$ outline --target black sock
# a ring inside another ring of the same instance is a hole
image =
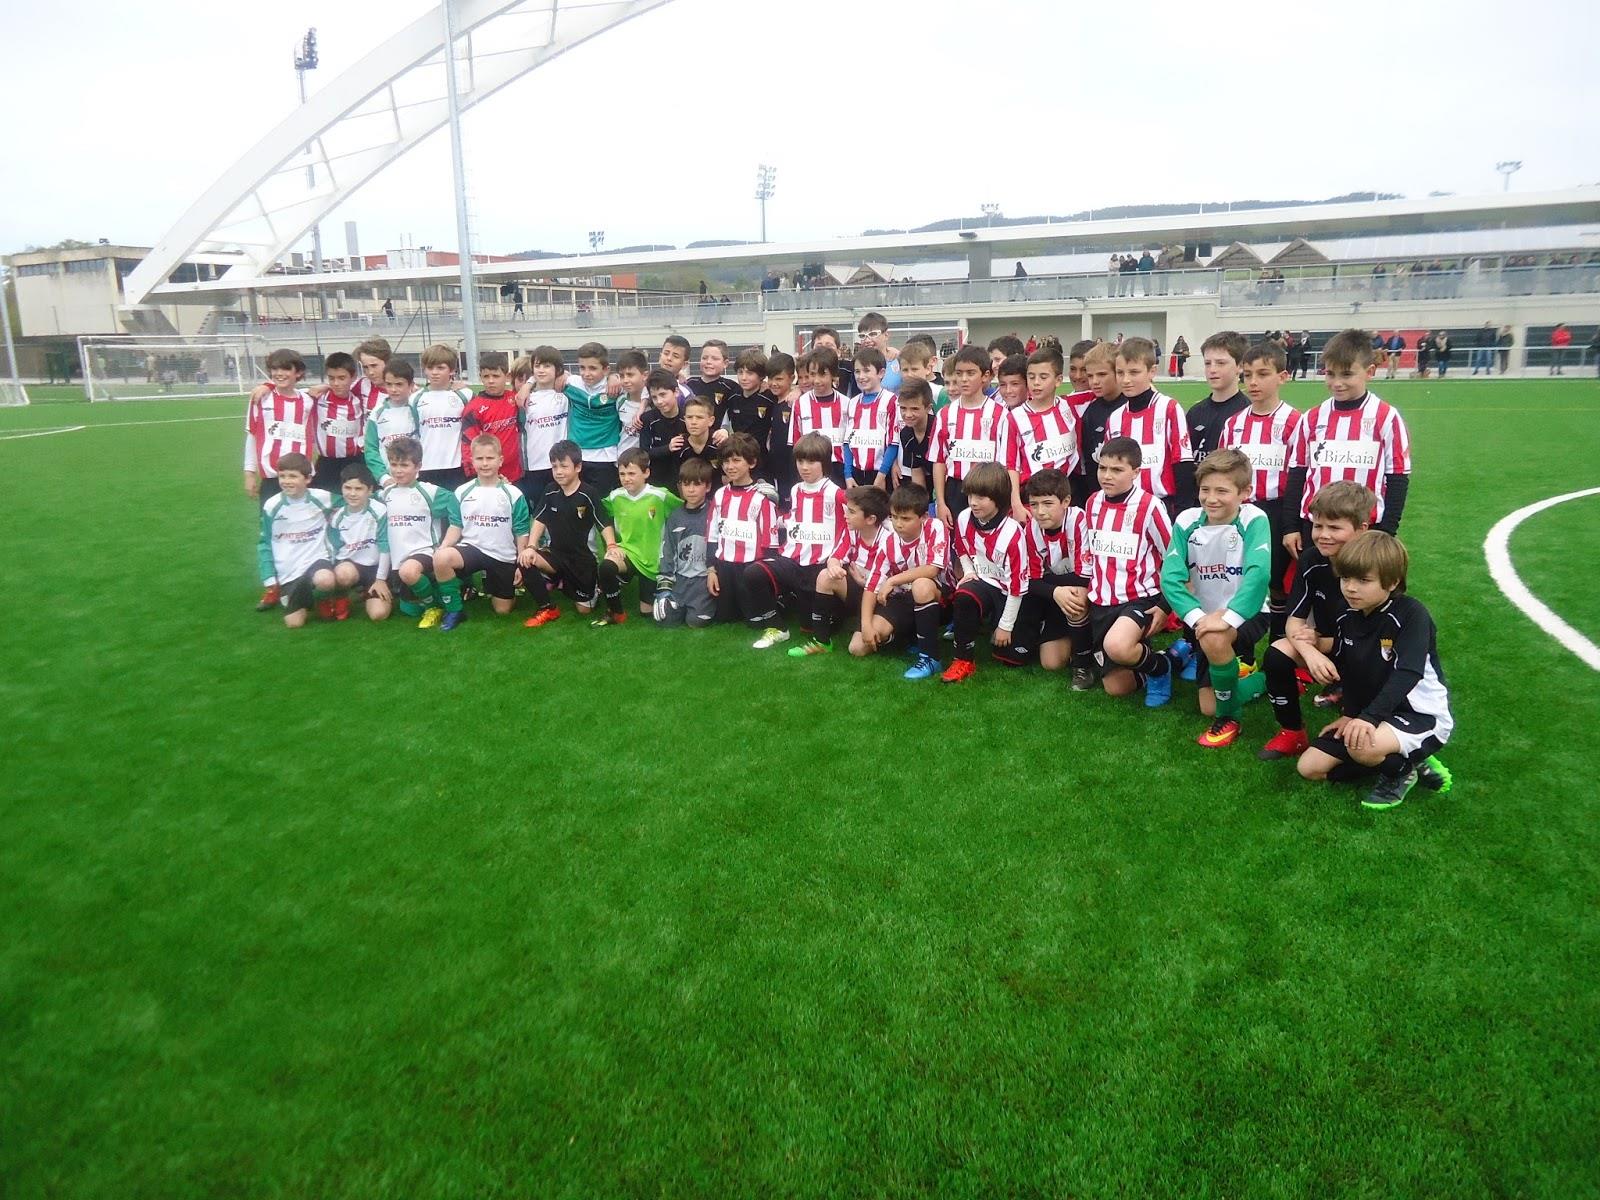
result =
[[[1165,652],[1155,650],[1145,642],[1142,646],[1142,658],[1131,668],[1138,674],[1148,677],[1162,677],[1170,671],[1170,660]]]
[[[1358,779],[1370,772],[1370,768],[1354,762],[1339,762],[1328,771],[1327,778],[1328,782],[1346,782]]]
[[[971,596],[964,592],[957,592],[953,602],[954,658],[971,662],[974,658],[976,637],[982,613],[979,603]]]
[[[1384,776],[1393,777],[1404,775],[1412,767],[1408,757],[1398,753],[1394,753],[1386,756],[1378,768],[1379,773]]]
[[[523,570],[525,591],[534,601],[537,607],[541,609],[549,606],[550,598],[547,579],[542,571],[537,568],[530,567]]]
[[[1284,604],[1273,602],[1269,609],[1269,630],[1270,638],[1274,641],[1286,637],[1286,626],[1288,614],[1287,608]]]
[[[831,592],[818,592],[816,596],[814,613],[813,636],[815,640],[825,643],[830,642],[833,635],[833,629],[841,609],[840,599]]]
[[[1268,649],[1264,665],[1267,684],[1267,694],[1279,726],[1286,730],[1298,731],[1304,728],[1294,664],[1282,651],[1273,646]]]
[[[917,647],[920,655],[932,658],[938,658],[938,644],[940,631],[943,620],[941,604],[937,600],[914,606],[914,617]]]

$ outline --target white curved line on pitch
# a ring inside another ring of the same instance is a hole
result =
[[[1572,500],[1600,494],[1600,486],[1554,496],[1523,507],[1509,514],[1494,525],[1486,538],[1483,549],[1492,578],[1504,595],[1530,619],[1593,669],[1600,671],[1600,647],[1561,618],[1545,604],[1524,584],[1512,565],[1508,547],[1511,535],[1524,520],[1556,505]]]
[[[38,429],[7,433],[0,433],[0,441],[42,437],[86,429],[86,425],[72,425],[72,426]]]

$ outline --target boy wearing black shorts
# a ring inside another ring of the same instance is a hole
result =
[[[534,513],[527,547],[520,556],[525,587],[538,609],[524,624],[535,629],[559,618],[561,611],[552,604],[548,589],[553,585],[567,590],[579,615],[591,612],[597,596],[597,560],[589,540],[591,532],[597,533],[608,552],[616,543],[612,520],[598,499],[585,487],[581,479],[582,451],[575,442],[563,439],[551,447],[550,458],[553,482]],[[546,531],[549,535],[548,546],[539,546]]]
[[[368,617],[375,621],[386,620],[392,609],[392,596],[388,585],[390,570],[390,548],[388,540],[386,507],[374,498],[375,484],[372,474],[365,464],[359,461],[343,467],[341,482],[341,499],[337,501],[330,517],[330,538],[334,551],[334,575],[340,594],[319,611],[325,616],[344,621],[349,617],[349,591],[356,588],[361,594]]]
[[[504,452],[500,439],[490,432],[473,437],[470,447],[475,479],[454,490],[460,525],[448,532],[435,557],[435,562],[453,569],[460,578],[469,579],[481,572],[495,613],[509,614],[515,603],[515,586],[518,564],[528,545],[531,528],[529,509],[521,490],[500,475]]]

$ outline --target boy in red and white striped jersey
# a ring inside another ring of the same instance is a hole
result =
[[[358,364],[350,354],[335,352],[327,356],[324,367],[327,386],[317,398],[317,458],[313,486],[336,494],[342,486],[342,474],[345,466],[363,462],[366,410],[364,402],[352,392]]]
[[[316,404],[312,397],[297,386],[305,373],[304,359],[295,351],[281,348],[269,354],[266,365],[271,387],[266,389],[256,388],[247,405],[243,462],[243,482],[245,493],[264,504],[280,491],[276,465],[285,454],[295,453],[310,458],[316,451]],[[256,607],[259,612],[277,608],[279,596],[276,586],[266,586]]]
[[[356,347],[355,356],[362,375],[352,386],[352,391],[363,403],[365,411],[369,413],[386,399],[387,394],[384,384],[384,377],[388,362],[393,356],[391,345],[385,338],[373,338],[362,342]]]
[[[1020,477],[1023,483],[1038,470],[1052,469],[1070,476],[1078,465],[1078,422],[1067,402],[1057,395],[1062,375],[1060,349],[1048,345],[1037,350],[1028,358],[1026,370],[1027,401],[1011,411],[1018,432]]]
[[[886,521],[890,513],[888,496],[881,488],[858,486],[847,491],[846,531],[832,549],[823,570],[818,573],[815,586],[812,637],[804,644],[788,650],[789,657],[800,658],[829,652],[834,629],[843,613],[859,612],[873,556],[886,538],[894,536]]]
[[[1174,663],[1166,653],[1152,650],[1148,639],[1165,624],[1168,612],[1160,584],[1161,567],[1171,536],[1171,524],[1162,501],[1139,487],[1140,445],[1128,437],[1109,438],[1101,448],[1098,475],[1102,489],[1090,498],[1085,510],[1088,552],[1086,573],[1092,639],[1104,672],[1102,682],[1108,695],[1129,695],[1144,681],[1147,707],[1157,707],[1170,701]]]
[[[843,429],[843,467],[847,487],[857,483],[885,488],[899,447],[898,433],[899,419],[897,396],[881,386],[887,362],[882,352],[870,346],[856,348],[853,361],[858,393],[846,401]]]
[[[1294,559],[1284,541],[1289,534],[1299,530],[1298,497],[1289,486],[1288,454],[1302,415],[1279,397],[1279,389],[1289,379],[1285,350],[1274,341],[1263,341],[1245,350],[1241,363],[1245,393],[1250,406],[1230,417],[1222,431],[1218,448],[1237,448],[1251,460],[1253,471],[1251,502],[1266,513],[1272,533],[1272,558],[1269,583],[1269,623],[1273,639],[1284,637],[1287,617],[1286,575]]]
[[[1073,663],[1073,690],[1084,691],[1093,688],[1092,655],[1087,596],[1087,531],[1083,510],[1070,506],[1070,479],[1058,469],[1047,468],[1031,475],[1024,489],[1032,516],[1025,530],[1029,580],[1013,638],[1012,657],[1024,662],[1036,659],[1045,670],[1058,670]]]
[[[1397,535],[1407,495],[1411,468],[1408,432],[1397,410],[1366,389],[1376,370],[1369,334],[1361,330],[1346,330],[1331,338],[1323,349],[1324,377],[1332,397],[1303,416],[1289,451],[1289,494],[1298,497],[1302,529],[1286,536],[1289,550],[1297,557],[1302,547],[1312,499],[1321,488],[1336,480],[1351,480],[1371,489],[1379,499],[1373,529]]]
[[[836,388],[835,380],[838,367],[838,353],[827,347],[821,347],[807,355],[811,371],[809,389],[794,402],[790,415],[790,444],[795,445],[807,433],[819,433],[828,438],[831,446],[831,459],[827,472],[836,484],[843,485],[843,454],[845,415],[845,398]]]
[[[850,643],[851,655],[868,655],[898,639],[915,637],[917,661],[903,673],[906,680],[924,680],[939,673],[938,642],[950,586],[948,532],[943,523],[928,516],[930,497],[924,486],[903,483],[889,498],[891,535],[880,540],[870,559],[861,605],[861,627]]]
[[[977,635],[984,625],[993,623],[992,654],[999,661],[1016,664],[1008,654],[1028,578],[1023,528],[1008,514],[1014,489],[1013,477],[998,462],[978,463],[963,480],[968,505],[958,516],[951,550],[959,565],[959,578],[953,593],[954,658],[950,667],[940,676],[943,683],[960,683],[975,672],[974,654]]]
[[[956,516],[968,503],[963,480],[979,465],[994,462],[1007,472],[1015,493],[1018,470],[1016,429],[1010,413],[1000,402],[984,395],[990,372],[989,355],[981,348],[971,343],[958,350],[951,363],[949,380],[954,402],[938,412],[927,452],[933,470],[939,518],[953,528]]]
[[[1153,376],[1156,364],[1155,345],[1144,337],[1126,338],[1115,350],[1115,373],[1124,403],[1106,419],[1105,438],[1129,437],[1140,445],[1139,489],[1163,500],[1169,517],[1195,504],[1194,465],[1184,410],[1174,399],[1153,389]]]
[[[748,607],[748,596],[739,585],[744,567],[774,555],[777,550],[779,519],[769,484],[758,484],[752,475],[760,459],[760,448],[749,434],[731,434],[723,445],[722,467],[727,483],[713,494],[707,539],[708,561],[707,587],[718,604],[718,621],[734,621],[742,615],[752,628],[763,629],[774,624],[778,611],[775,599],[758,608]]]
[[[846,493],[824,474],[831,457],[831,446],[824,436],[815,433],[804,436],[792,451],[799,482],[791,489],[782,553],[744,566],[739,585],[748,595],[740,600],[747,611],[774,610],[776,617],[752,646],[764,650],[788,640],[785,605],[796,604],[807,622],[813,609],[817,576],[825,566],[831,549],[847,535]]]

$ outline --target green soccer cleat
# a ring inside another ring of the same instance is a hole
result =
[[[787,657],[800,658],[830,653],[832,649],[830,644],[812,638],[800,645],[790,648],[787,652]]]
[[[1418,769],[1418,784],[1441,795],[1449,794],[1453,786],[1453,774],[1445,764],[1435,756],[1429,755]]]
[[[1369,796],[1361,802],[1363,807],[1375,810],[1386,810],[1398,806],[1404,800],[1418,780],[1418,774],[1415,768],[1409,768],[1399,775],[1380,775]]]
[[[444,617],[444,609],[434,606],[426,609],[418,623],[418,629],[430,629],[440,625]]]

